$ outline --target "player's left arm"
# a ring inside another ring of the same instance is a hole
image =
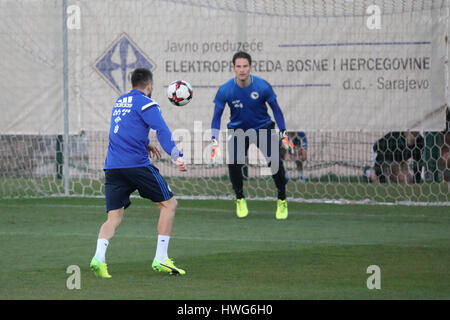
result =
[[[282,111],[278,103],[276,95],[272,87],[269,83],[266,82],[266,87],[264,91],[265,99],[269,105],[273,112],[273,113],[276,123],[278,127],[281,132],[285,132],[286,128],[284,116]]]
[[[278,127],[280,131],[279,133],[279,137],[281,141],[281,146],[286,149],[289,153],[293,154],[294,152],[294,146],[287,133],[285,123],[284,117],[280,107],[279,106],[277,101],[275,97],[272,99],[267,101],[273,112],[274,117]]]
[[[286,128],[284,116],[280,107],[276,99],[274,99],[269,101],[268,102],[268,103],[271,108],[273,112],[274,117],[278,127],[282,132],[286,130]]]
[[[157,132],[157,138],[161,146],[166,153],[170,155],[173,161],[176,161],[178,158],[184,156],[181,152],[177,147],[173,139],[172,134],[165,121],[162,116],[159,106],[155,102],[155,104],[149,107],[142,110],[142,117],[149,127]]]

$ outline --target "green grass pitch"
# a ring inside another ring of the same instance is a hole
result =
[[[187,299],[216,300],[235,299],[268,300],[313,299],[450,299],[450,213],[447,207],[341,205],[289,203],[289,218],[285,221],[275,221],[275,201],[248,201],[249,216],[241,221],[235,217],[234,201],[180,200],[168,254],[187,272],[187,276],[172,276],[152,271],[151,266],[155,251],[158,210],[150,201],[135,198],[107,251],[107,263],[112,279],[96,279],[88,266],[95,250],[98,229],[106,217],[103,199],[87,198],[51,198],[22,200],[0,200],[0,236],[1,248],[0,271],[0,299]],[[70,290],[65,286],[69,275],[65,271],[72,264],[81,268],[81,289]],[[380,266],[381,289],[367,289],[366,282],[368,277],[367,268],[371,265]]]

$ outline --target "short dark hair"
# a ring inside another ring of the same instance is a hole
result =
[[[137,68],[132,72],[131,79],[132,87],[135,88],[143,88],[153,81],[153,76],[151,71],[145,68]]]
[[[247,59],[250,65],[252,64],[252,60],[251,56],[247,52],[241,51],[239,51],[233,55],[233,57],[232,62],[234,66],[235,64],[236,59],[241,58]]]

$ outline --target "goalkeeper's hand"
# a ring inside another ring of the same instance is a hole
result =
[[[294,145],[292,141],[289,137],[286,131],[287,130],[282,130],[281,132],[280,130],[280,135],[281,143],[282,147],[286,150],[291,154],[295,153],[294,152]]]
[[[213,166],[219,153],[219,149],[218,142],[216,139],[212,139],[211,143],[211,147],[210,162],[211,166]]]

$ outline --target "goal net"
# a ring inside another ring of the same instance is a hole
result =
[[[450,204],[450,147],[448,129],[448,39],[450,0],[402,0],[315,0],[311,1],[235,0],[88,0],[45,1],[41,0],[1,0],[0,5],[0,60],[2,97],[0,105],[0,198],[56,196],[103,196],[104,168],[111,110],[116,97],[130,90],[130,74],[137,67],[149,68],[154,74],[153,98],[159,102],[163,115],[188,163],[188,173],[178,173],[167,154],[155,163],[178,198],[234,198],[224,157],[226,150],[226,126],[229,116],[228,106],[222,117],[220,147],[221,152],[213,166],[209,159],[210,126],[214,108],[213,100],[219,86],[234,76],[231,59],[234,52],[242,50],[251,53],[253,73],[267,80],[273,87],[296,146],[283,157],[289,179],[287,194],[289,200],[371,203]],[[252,145],[244,169],[246,198],[273,199],[277,196],[274,184],[257,149]],[[178,79],[188,80],[194,88],[194,100],[184,107],[176,107],[170,104],[165,95],[167,84]],[[156,133],[151,131],[150,140],[156,142]]]

